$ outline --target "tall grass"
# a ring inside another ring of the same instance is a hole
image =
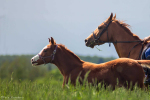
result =
[[[123,88],[116,88],[114,91],[108,88],[106,90],[105,88],[100,86],[102,84],[99,84],[98,89],[94,86],[85,85],[81,86],[78,82],[76,88],[69,83],[65,88],[62,88],[62,77],[60,74],[56,73],[58,71],[54,70],[54,71],[49,73],[47,77],[36,79],[35,81],[23,80],[24,81],[19,80],[17,81],[12,79],[12,80],[3,79],[2,81],[0,78],[0,99],[4,99],[21,100],[78,100],[76,99],[83,100],[149,100],[150,98],[149,91],[141,90],[140,88],[134,87],[134,90],[128,90],[122,87]]]

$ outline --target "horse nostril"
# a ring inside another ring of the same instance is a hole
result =
[[[31,59],[32,63],[34,60],[35,59]]]
[[[87,39],[85,39],[85,44],[87,41]]]

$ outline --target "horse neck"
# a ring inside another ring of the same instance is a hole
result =
[[[130,29],[124,29],[125,27],[118,25],[113,25],[116,26],[112,28],[114,29],[111,31],[112,40],[110,41],[136,41],[141,39],[130,31],[128,30]],[[119,57],[128,57],[129,53],[134,46],[140,42],[134,42],[132,43],[113,43],[117,52]],[[139,53],[142,45],[140,44],[135,48],[137,49],[133,49],[132,52],[136,53],[134,55],[130,54],[130,58],[137,59],[138,59]]]
[[[53,63],[57,66],[60,71],[61,71],[62,75],[69,75],[71,71],[75,69],[76,68],[82,67],[82,65],[83,61],[78,58],[75,54],[68,50],[64,47],[60,46],[58,46],[57,51],[55,55],[55,57]]]

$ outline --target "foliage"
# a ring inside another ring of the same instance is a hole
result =
[[[99,63],[103,63],[108,61],[116,59],[113,57],[107,57],[107,58],[95,56],[79,56],[80,58],[81,59],[88,62],[91,62],[99,64]]]
[[[48,67],[51,65],[43,66],[33,67],[30,62],[30,58],[32,57],[23,55],[21,56],[0,56],[0,78],[3,79],[7,78],[9,79],[13,78],[14,79],[18,79],[22,80],[26,79],[33,80],[36,78],[43,76],[45,76],[45,73],[48,72]]]

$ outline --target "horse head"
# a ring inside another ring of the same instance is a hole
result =
[[[96,27],[96,30],[92,31],[94,32],[90,34],[89,37],[86,38],[85,41],[86,46],[93,48],[94,48],[95,45],[100,45],[106,42],[109,42],[111,38],[109,33],[109,35],[108,36],[108,31],[112,30],[111,29],[111,28],[110,24],[112,23],[112,20],[116,18],[116,14],[113,18],[113,14],[112,12],[108,19],[99,25],[97,29]]]
[[[32,57],[31,61],[32,65],[36,65],[35,66],[43,64],[52,63],[52,62],[54,59],[54,58],[56,51],[57,47],[56,43],[52,37],[51,36],[51,40],[49,37],[49,44],[44,47],[38,54],[33,57]]]

